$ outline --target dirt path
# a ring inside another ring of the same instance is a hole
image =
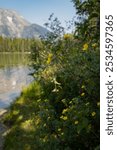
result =
[[[2,124],[1,120],[4,115],[7,111],[6,109],[0,109],[0,150],[3,150],[4,137],[5,133],[7,131],[7,127],[6,129],[5,125]]]

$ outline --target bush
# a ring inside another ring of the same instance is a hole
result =
[[[99,54],[99,41],[96,42],[95,39],[90,41],[81,41],[71,34],[65,34],[62,36],[60,36],[51,43],[50,39],[42,40],[43,45],[44,49],[43,51],[38,50],[40,56],[36,55],[39,60],[41,60],[41,66],[37,63],[36,63],[38,70],[36,69],[34,73],[35,78],[41,85],[43,89],[44,93],[44,99],[48,100],[48,104],[43,109],[43,113],[47,109],[48,113],[45,112],[45,117],[41,116],[42,119],[47,128],[52,125],[52,130],[43,130],[43,134],[51,136],[47,138],[47,142],[43,145],[49,147],[52,145],[59,149],[88,149],[93,150],[97,147],[99,147],[99,124],[100,126],[99,119],[99,112],[100,90],[100,79],[99,72],[100,68],[99,63],[100,65]],[[50,104],[51,107],[53,108],[54,116],[50,122],[47,120],[48,116],[51,111],[52,110],[48,108]],[[41,105],[45,104],[42,98]]]

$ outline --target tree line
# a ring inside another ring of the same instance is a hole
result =
[[[4,37],[0,36],[0,52],[30,52],[31,51],[31,47],[32,41],[35,39],[23,38],[12,38]]]

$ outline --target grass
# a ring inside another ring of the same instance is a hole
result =
[[[39,147],[37,143],[39,143],[39,138],[37,132],[38,125],[40,121],[39,114],[38,116],[39,107],[37,101],[39,97],[41,91],[39,85],[36,83],[32,83],[27,89],[23,89],[23,92],[22,92],[20,97],[11,105],[10,110],[4,118],[3,121],[10,129],[10,130],[6,137],[4,146],[4,150],[39,150]]]

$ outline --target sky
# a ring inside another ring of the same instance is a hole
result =
[[[72,0],[0,0],[0,8],[12,9],[15,10],[27,20],[32,23],[36,23],[42,26],[43,26],[43,24],[47,22],[49,17],[53,12],[54,14],[54,16],[58,18],[61,22],[63,26],[65,25],[65,21],[69,21],[70,20],[74,17],[76,12],[74,6],[73,2],[70,1]]]

